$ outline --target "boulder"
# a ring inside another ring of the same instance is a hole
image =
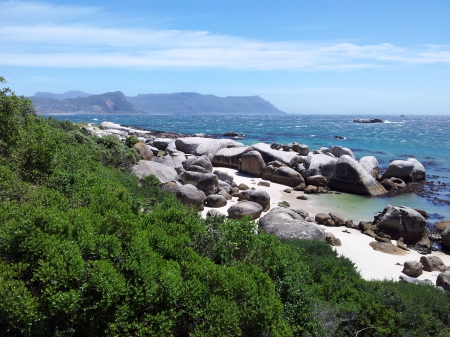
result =
[[[229,193],[224,190],[220,190],[217,192],[217,196],[218,195],[224,196],[227,200],[232,200],[232,197],[230,193],[229,195]],[[229,192],[231,193],[231,191]]]
[[[241,201],[231,206],[227,211],[230,218],[235,219],[240,219],[244,217],[249,215],[254,219],[255,219],[259,218],[263,210],[263,207],[259,204],[255,202],[249,201]]]
[[[264,162],[268,165],[273,161],[278,161],[288,166],[294,156],[295,157],[299,155],[295,152],[289,152],[276,150],[271,148],[269,144],[262,143],[259,143],[252,145],[251,149],[257,151],[262,155]]]
[[[317,213],[315,217],[315,221],[319,224],[324,224],[327,220],[331,220],[331,218],[328,214],[322,213]]]
[[[228,193],[230,193],[232,188],[233,187],[229,184],[221,180],[219,180],[218,183],[218,188],[219,190],[223,190],[227,192]]]
[[[292,151],[293,145],[295,144],[291,143],[288,143],[282,146],[282,147],[284,151]]]
[[[359,161],[360,164],[366,172],[368,172],[374,179],[378,179],[379,173],[378,160],[373,156],[363,156]]]
[[[152,161],[141,160],[131,168],[131,173],[141,179],[150,175],[154,175],[163,183],[176,180],[178,179],[178,174],[174,168]]]
[[[261,154],[257,151],[250,151],[243,154],[239,162],[239,171],[250,175],[256,177],[261,177],[265,169],[266,165]]]
[[[200,190],[204,192],[207,196],[211,194],[215,194],[218,189],[218,177],[211,173],[201,173],[190,171],[184,171],[179,176],[179,180],[185,184],[190,184],[196,186]]]
[[[282,144],[278,143],[274,143],[270,145],[270,148],[276,150],[280,150],[282,148]]]
[[[244,183],[240,183],[238,186],[239,190],[248,190],[250,189],[249,186]]]
[[[355,159],[355,157],[352,151],[348,148],[347,148],[340,146],[332,146],[330,150],[330,151],[334,156],[338,158],[342,156],[343,155],[347,155]]]
[[[419,161],[414,158],[409,158],[406,160],[414,165],[413,169],[409,175],[408,180],[409,181],[417,181],[424,180],[426,176],[426,171],[424,167]]]
[[[393,255],[403,255],[407,254],[407,252],[396,246],[391,243],[387,243],[383,242],[374,241],[369,244],[374,250]]]
[[[264,181],[259,181],[257,185],[259,186],[270,187],[270,182]]]
[[[317,189],[319,189],[315,186],[313,185],[309,185],[304,189],[304,193],[307,194],[314,194],[318,193]]]
[[[407,180],[414,168],[414,163],[408,161],[402,160],[393,160],[389,165],[385,173],[382,175],[381,180],[387,179],[390,178],[395,177],[399,178],[403,180]]]
[[[450,291],[450,271],[444,271],[439,274],[436,280],[436,286],[438,287],[442,287],[444,290],[449,291]]]
[[[422,265],[420,262],[416,261],[405,261],[404,264],[404,268],[402,272],[406,275],[412,277],[416,277],[420,276],[423,272],[422,269]]]
[[[340,239],[336,238],[334,234],[327,232],[326,235],[326,242],[327,242],[332,246],[341,246],[342,244]]]
[[[362,167],[356,160],[347,155],[342,155],[337,161],[335,171],[328,182],[328,186],[331,188],[339,191],[372,196],[380,196],[386,193],[385,188],[366,171]]]
[[[191,154],[199,156],[205,155],[211,160],[220,149],[231,147],[240,147],[244,144],[228,139],[214,139],[199,137],[185,137],[183,138],[178,138],[175,143],[177,150],[181,151],[187,154]]]
[[[304,183],[304,180],[300,173],[296,172],[296,171],[289,167],[283,166],[285,167],[280,167],[274,170],[272,175],[272,179],[271,179],[273,182],[293,187],[299,185],[300,183]]]
[[[178,169],[180,169],[184,170],[183,166],[182,164],[185,159],[186,161],[186,157],[183,153],[183,155],[174,155],[154,156],[153,161],[157,162],[164,165],[171,167],[178,171]]]
[[[259,204],[263,207],[263,212],[264,212],[270,209],[270,197],[268,193],[266,191],[262,190],[248,190],[240,192],[239,198],[243,200],[251,201],[255,202]]]
[[[206,218],[219,217],[224,217],[224,215],[222,213],[215,209],[211,209],[209,210],[208,210],[206,214]]]
[[[446,267],[442,260],[439,257],[435,256],[421,256],[420,261],[423,266],[423,270],[430,272],[435,271],[445,271]]]
[[[314,176],[315,175],[321,175],[329,179],[333,174],[335,172],[337,159],[331,157],[324,154],[316,154],[311,157],[311,161],[309,169],[310,173],[310,175]]]
[[[161,151],[164,151],[169,147],[175,148],[175,140],[170,138],[157,138],[153,140],[151,144],[154,148],[155,147]]]
[[[315,224],[304,220],[300,215],[290,208],[277,207],[271,210],[259,220],[260,228],[266,232],[276,235],[282,240],[293,239],[316,239],[321,241],[325,241],[325,232]]]
[[[271,180],[272,178],[273,172],[274,172],[276,168],[275,167],[271,165],[267,165],[263,173],[261,178],[265,180]]]
[[[204,209],[204,205],[206,197],[204,193],[196,188],[195,186],[191,185],[182,185],[178,183],[174,182],[168,182],[162,186],[162,190],[168,192],[173,193],[183,204],[187,205],[191,205],[195,207],[201,211]]]
[[[185,160],[182,164],[186,171],[193,171],[200,172],[195,168],[199,167],[203,169],[203,173],[211,173],[213,169],[213,167],[210,160],[207,156],[203,155],[203,156],[196,157],[192,157]]]
[[[208,195],[206,198],[206,206],[211,207],[222,207],[227,205],[227,200],[224,196],[220,195]]]
[[[424,280],[414,278],[404,275],[400,275],[399,277],[400,281],[407,283],[425,285],[429,285],[427,286],[433,285],[432,281],[428,279],[424,279]]]
[[[324,176],[320,175],[313,175],[315,176],[310,176],[306,179],[306,183],[307,185],[311,185],[319,187],[319,186],[324,187],[326,187],[328,182],[326,178]]]
[[[219,180],[223,181],[227,181],[231,183],[233,181],[234,177],[234,176],[224,171],[219,170],[215,170],[214,169],[213,174],[217,175]]]
[[[384,179],[381,181],[381,185],[386,189],[389,190],[394,188],[395,189],[400,188],[404,188],[406,187],[406,183],[402,180],[400,178],[392,177],[393,178]]]
[[[442,220],[440,221],[435,223],[434,228],[438,233],[443,233],[446,229],[450,227],[450,220]],[[447,247],[450,247],[450,242],[449,240],[449,246]],[[450,233],[448,233],[449,234],[450,236]]]
[[[307,219],[305,218],[309,217],[309,213],[306,211],[302,209],[291,208],[291,210],[299,215],[304,219]]]
[[[387,205],[380,216],[380,220],[378,224],[378,232],[382,232],[390,235],[392,239],[396,240],[403,237],[405,243],[415,243],[421,240],[425,231],[426,221],[420,213],[408,207],[402,206]]]
[[[226,148],[220,149],[214,156],[212,160],[212,165],[217,166],[228,167],[238,169],[239,161],[245,152],[249,151],[249,147],[245,146],[240,147]]]
[[[153,160],[154,155],[152,151],[150,146],[147,145],[143,142],[138,142],[134,144],[133,147],[139,154],[141,158],[141,159],[145,160],[149,160],[149,161]]]
[[[448,249],[450,248],[450,227],[448,227],[441,233],[442,243],[443,246]]]
[[[345,225],[345,221],[343,217],[337,213],[333,212],[330,212],[329,215],[334,222],[335,224],[335,226],[341,226]]]
[[[294,144],[292,149],[296,152],[301,156],[308,156],[309,154],[309,147],[307,145],[303,144]]]

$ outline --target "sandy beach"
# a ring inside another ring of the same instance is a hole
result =
[[[363,278],[368,280],[375,279],[379,280],[388,279],[399,280],[399,275],[404,275],[402,272],[404,262],[412,260],[419,261],[422,255],[415,251],[411,250],[402,256],[383,253],[373,250],[369,245],[374,239],[361,233],[360,231],[343,227],[329,227],[318,225],[327,232],[332,233],[342,241],[342,246],[333,248],[340,254],[348,258],[353,262]],[[292,191],[290,194],[283,191],[290,187],[279,184],[270,182],[270,187],[258,186],[258,182],[263,180],[243,174],[234,169],[219,167],[213,169],[215,169],[227,172],[229,174],[234,176],[234,181],[238,184],[243,183],[252,188],[264,190],[271,196],[271,208],[278,207],[279,201],[287,201],[293,208],[300,208],[308,212],[310,216],[314,216],[318,213],[327,213],[337,210],[325,207],[326,202],[317,203],[317,198],[322,198],[326,200],[328,195],[307,195],[308,200],[299,200],[296,196],[303,195],[303,192]],[[352,219],[356,224],[360,221],[369,221],[373,220],[373,215],[349,217],[345,214],[341,214],[346,219]],[[417,279],[429,279],[435,284],[439,272],[425,272]],[[442,259],[446,266],[450,266],[450,256],[441,252],[432,252],[432,256],[437,256]],[[226,215],[227,215],[227,209],[238,200],[235,197],[226,204],[226,206],[219,208],[213,208]],[[206,207],[202,212],[202,216],[205,217],[210,207]],[[263,212],[263,216],[268,212]]]

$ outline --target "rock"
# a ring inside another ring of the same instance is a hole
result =
[[[335,226],[341,226],[345,225],[345,221],[343,217],[337,213],[334,212],[330,212],[329,215],[334,222],[335,224]]]
[[[325,226],[330,227],[334,227],[335,225],[334,221],[330,218],[326,220],[325,221],[323,224]]]
[[[426,221],[419,213],[408,207],[387,205],[380,216],[380,220],[378,224],[378,231],[383,232],[390,235],[392,239],[396,240],[402,236],[405,242],[406,243],[415,243],[421,240],[425,231]]]
[[[231,206],[227,211],[230,218],[235,219],[240,219],[244,217],[245,216],[249,215],[254,219],[259,218],[263,210],[263,207],[259,204],[255,202],[249,201],[241,201]]]
[[[363,119],[356,119],[355,118],[354,123],[384,123],[384,121],[380,119],[374,118],[367,118]]]
[[[229,132],[225,132],[223,135],[223,136],[228,137],[243,137],[243,135],[237,132],[233,131],[227,131]]]
[[[270,187],[270,182],[264,181],[259,181],[257,185],[259,186]]]
[[[450,248],[450,227],[449,227],[445,229],[441,234],[442,241],[442,245],[447,248]]]
[[[217,195],[220,195],[226,198],[226,200],[232,200],[232,196],[227,192],[224,190],[219,190],[219,192],[217,192]]]
[[[206,198],[206,206],[211,207],[222,207],[227,205],[227,200],[224,196],[220,195],[208,195]]]
[[[409,175],[408,180],[409,181],[417,181],[424,180],[426,176],[426,171],[424,167],[419,161],[414,158],[409,158],[406,160],[414,165],[413,169]]]
[[[239,190],[246,190],[250,189],[249,186],[243,183],[242,183],[238,185]]]
[[[345,226],[349,228],[353,228],[358,229],[358,227],[352,222],[354,221],[350,219],[345,221]]]
[[[224,215],[217,210],[213,209],[209,210],[208,210],[206,214],[206,218],[217,217],[224,217]]]
[[[219,190],[223,190],[228,193],[230,193],[232,188],[231,185],[221,180],[219,180],[218,183],[218,188]]]
[[[168,192],[175,194],[178,200],[180,200],[183,204],[187,205],[191,205],[195,207],[201,211],[204,209],[204,204],[206,197],[204,193],[196,188],[195,186],[191,185],[184,185],[178,184],[174,182],[169,182],[162,186],[162,190]]]
[[[272,179],[271,179],[273,182],[293,187],[299,185],[300,183],[304,183],[304,180],[300,173],[297,172],[291,168],[284,166],[285,167],[280,167],[274,170],[272,175]]]
[[[274,143],[270,145],[270,148],[276,150],[280,150],[282,148],[282,144],[278,143]]]
[[[268,193],[266,191],[262,190],[248,190],[240,193],[240,199],[255,202],[259,204],[263,207],[263,212],[264,212],[270,209],[270,197]],[[242,193],[245,192],[247,193]]]
[[[438,287],[442,287],[444,290],[449,291],[450,289],[450,271],[444,271],[439,274],[436,280],[436,286]]]
[[[316,154],[318,155],[313,155],[311,159],[310,168],[309,166],[310,175],[314,176],[315,175],[321,175],[327,178],[327,179],[331,177],[335,171],[336,167],[336,163],[337,161],[336,159],[326,155],[322,154]]]
[[[304,183],[300,183],[300,184],[294,187],[293,188],[294,191],[304,191],[305,187],[306,189],[306,184]]]
[[[155,147],[161,151],[164,151],[169,147],[175,148],[175,140],[170,138],[157,138],[152,141],[152,146]]]
[[[362,167],[356,160],[347,155],[342,155],[337,161],[335,171],[328,182],[328,186],[331,188],[339,191],[372,196],[380,196],[385,194],[386,192],[385,188],[366,171]]]
[[[292,193],[292,189],[286,188],[288,189],[284,189],[284,192],[287,193]]]
[[[283,202],[279,202],[278,205],[280,207],[286,208],[290,207],[290,204],[286,201],[281,201]]]
[[[249,152],[249,147],[243,146],[242,147],[226,148],[221,149],[217,151],[212,160],[212,165],[217,166],[228,167],[238,169],[239,161],[244,153]]]
[[[402,272],[408,276],[412,277],[416,277],[420,276],[423,272],[422,269],[422,265],[420,262],[416,261],[405,261],[404,264],[404,268]]]
[[[375,179],[377,179],[379,175],[379,173],[378,160],[373,156],[363,156],[359,161],[360,164],[363,168],[367,172]]]
[[[185,155],[173,155],[175,156],[169,155],[164,155],[162,156],[154,156],[153,161],[157,162],[164,165],[174,168],[176,170],[180,169],[184,170],[183,166],[182,165],[183,161],[187,159]]]
[[[319,187],[326,187],[328,182],[326,178],[324,176],[320,175],[313,175],[315,176],[310,176],[306,179],[306,183],[307,185],[311,185]]]
[[[372,227],[372,223],[370,222],[360,221],[358,225],[358,226],[361,231],[365,231],[370,229],[371,231]]]
[[[407,180],[414,168],[414,164],[411,162],[403,160],[393,160],[389,165],[385,173],[382,175],[381,180],[388,179],[394,177],[399,178],[403,180]]]
[[[324,224],[328,219],[332,219],[331,218],[328,214],[322,213],[317,213],[315,217],[315,221],[319,224]]]
[[[189,171],[185,171],[179,175],[179,180],[185,184],[190,184],[196,186],[200,190],[204,192],[207,196],[211,194],[215,194],[218,189],[218,177],[211,173],[201,173]]]
[[[132,168],[130,172],[140,179],[150,175],[154,175],[163,183],[176,180],[178,179],[178,173],[172,168],[156,162],[152,161],[141,160],[136,164]]]
[[[362,231],[362,234],[369,236],[373,238],[376,238],[377,237],[375,233],[374,234],[373,230],[369,229]]]
[[[403,255],[407,254],[405,251],[395,246],[391,243],[387,243],[374,241],[369,244],[374,250],[393,255]]]
[[[203,172],[200,173],[211,173],[213,169],[213,167],[210,160],[207,156],[203,155],[203,156],[196,157],[192,157],[185,160],[182,164],[184,168],[188,171],[193,171],[200,172],[194,168],[199,167],[203,168]]]
[[[306,211],[302,209],[290,208],[292,211],[299,215],[304,219],[307,219],[305,218],[309,217],[309,213]]]
[[[218,151],[225,148],[234,147],[242,147],[244,144],[228,139],[214,139],[199,137],[185,137],[183,138],[178,138],[175,143],[177,150],[181,151],[187,154],[192,154],[198,156],[206,155],[211,161]]]
[[[375,240],[379,242],[392,243],[390,239],[383,237],[377,236],[376,234],[375,239]]]
[[[430,216],[431,215],[427,212],[423,210],[419,209],[413,209],[422,215],[425,219],[428,219]]]
[[[340,239],[336,238],[334,234],[327,232],[326,235],[326,242],[327,242],[332,246],[341,246],[342,244]]]
[[[348,148],[347,148],[340,146],[332,146],[330,150],[333,155],[338,158],[342,156],[343,155],[348,155],[354,159],[355,159],[355,157],[352,151]]]
[[[138,142],[134,144],[133,147],[139,154],[141,158],[141,159],[145,160],[149,160],[149,161],[153,160],[154,155],[150,147],[143,142]]]
[[[239,162],[239,171],[250,175],[256,177],[261,177],[266,167],[266,165],[261,154],[257,151],[250,151],[243,154]]]
[[[411,250],[405,245],[403,241],[397,240],[397,246],[402,249],[406,251],[407,251]]]
[[[399,277],[400,281],[413,284],[428,285],[433,285],[432,281],[428,279],[421,280],[404,275],[400,275]]]
[[[393,188],[404,188],[406,187],[406,183],[402,180],[399,178],[393,177],[388,179],[384,179],[381,181],[381,185],[386,189],[389,190]]]
[[[442,260],[439,257],[435,256],[421,256],[420,261],[423,266],[423,270],[428,272],[435,271],[445,271],[446,267]]]
[[[262,155],[264,162],[268,165],[273,161],[278,161],[288,166],[294,156],[295,157],[299,155],[295,152],[293,152],[279,151],[271,148],[270,145],[263,143],[258,143],[253,145],[252,145],[251,149],[254,150],[258,151]]]
[[[219,180],[223,181],[227,181],[231,183],[233,181],[234,177],[233,175],[227,173],[227,172],[219,170],[214,170],[213,174],[217,175]]]
[[[300,195],[296,197],[297,199],[302,200],[308,200],[308,198],[304,195]]]
[[[317,192],[317,187],[312,185],[307,186],[304,190],[304,193],[309,194],[316,194]]]
[[[293,143],[288,143],[282,146],[282,147],[284,151],[291,151],[293,147]]]
[[[325,241],[325,232],[313,223],[305,221],[301,216],[291,209],[278,207],[271,210],[259,220],[260,228],[266,232],[276,235],[282,240],[293,239],[316,239],[321,241]]]
[[[431,242],[428,236],[427,230],[425,230],[422,238],[416,243],[409,246],[410,248],[415,250],[421,254],[425,255],[431,253]]]
[[[293,151],[297,152],[300,156],[308,156],[309,154],[309,147],[307,145],[303,144],[294,144],[292,148],[293,150]]]

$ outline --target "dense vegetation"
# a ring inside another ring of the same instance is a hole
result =
[[[276,237],[258,231],[255,222],[245,219],[240,221],[221,218],[203,220],[194,209],[182,206],[172,195],[162,193],[150,178],[140,187],[137,180],[126,171],[138,159],[137,152],[114,137],[95,138],[82,134],[74,124],[36,116],[30,102],[4,88],[0,93],[0,298],[0,336],[335,336],[450,336],[450,295],[432,287],[389,282],[368,282],[363,280],[348,259],[339,256],[326,244],[314,241],[280,242]]]

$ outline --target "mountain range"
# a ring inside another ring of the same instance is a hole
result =
[[[140,94],[136,96],[126,96],[120,91],[106,93],[98,95],[93,95],[80,91],[69,91],[62,94],[56,94],[48,92],[38,92],[34,96],[28,97],[32,100],[38,114],[53,114],[76,113],[84,114],[95,113],[122,113],[173,114],[228,114],[232,113],[245,114],[265,114],[269,115],[286,113],[277,108],[269,102],[258,96],[237,96],[219,97],[212,95],[205,95],[197,93],[187,92],[167,94]]]

